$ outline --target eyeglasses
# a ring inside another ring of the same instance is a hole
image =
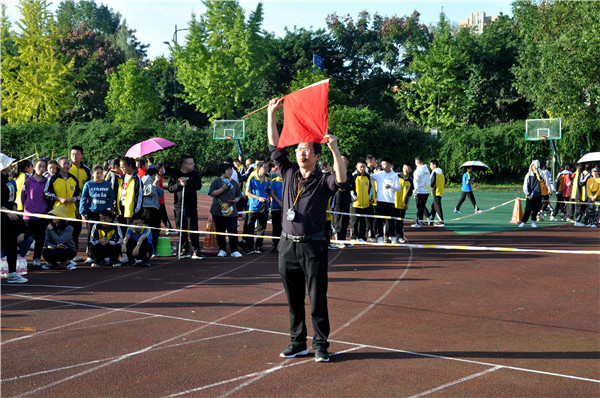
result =
[[[304,153],[309,154],[313,151],[312,150],[311,148],[296,148],[295,151],[298,154]]]

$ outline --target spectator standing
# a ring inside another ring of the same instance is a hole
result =
[[[373,210],[372,206],[373,198],[373,186],[370,175],[366,169],[366,164],[363,160],[356,163],[356,170],[352,175],[353,187],[351,191],[351,199],[353,199],[351,210],[351,240],[362,242],[367,241],[367,222],[371,217],[363,217],[363,215],[369,216],[373,215]]]
[[[429,196],[430,186],[430,173],[428,168],[423,162],[422,156],[417,156],[415,159],[416,168],[413,175],[413,179],[415,187],[413,194],[416,200],[417,214],[417,222],[411,225],[413,227],[422,227],[422,222],[425,212],[428,212],[426,208],[426,203]]]
[[[433,198],[433,202],[428,220],[430,225],[440,226],[440,227],[445,225],[443,211],[441,202],[444,194],[445,181],[445,177],[441,168],[440,168],[437,160],[431,160],[430,165],[431,170],[430,181],[431,193]],[[440,220],[439,222],[435,222],[436,215],[438,215]]]
[[[410,174],[412,171],[412,167],[408,164],[404,164],[403,167],[402,172],[398,175],[401,188],[395,195],[395,201],[396,215],[398,218],[396,221],[396,234],[398,243],[406,243],[407,241],[404,229],[404,220],[410,199],[414,189],[413,179]]]
[[[392,169],[393,164],[390,158],[382,158],[381,163],[382,170],[371,175],[371,179],[375,182],[377,203],[376,214],[380,216],[384,216],[391,217],[386,219],[378,218],[375,220],[378,237],[378,243],[382,244],[386,242],[396,243],[395,234],[395,220],[391,219],[395,216],[395,193],[400,190],[400,184],[398,176]]]
[[[346,155],[342,155],[342,159],[347,175],[346,179],[347,183],[347,187],[338,189],[334,196],[333,203],[334,203],[333,208],[334,212],[333,219],[333,226],[337,241],[345,241],[347,237],[347,232],[350,219],[349,212],[350,214],[350,207],[353,201],[350,193],[354,190],[354,179],[351,174],[347,169],[349,163],[349,159]],[[341,248],[346,247],[353,247],[353,243],[339,243],[337,246]],[[337,214],[339,213],[346,213],[344,214]]]
[[[217,238],[219,249],[218,257],[223,257],[227,256],[227,241],[226,237],[223,233],[237,234],[237,203],[242,197],[241,190],[238,182],[231,179],[233,171],[232,165],[227,163],[223,163],[218,166],[218,170],[220,177],[214,179],[211,183],[208,194],[213,198],[212,204],[210,209],[215,225],[215,229],[218,233]],[[238,250],[238,239],[236,235],[229,235],[229,244],[232,257],[241,257],[242,255]]]
[[[71,161],[71,166],[69,172],[77,179],[80,192],[82,191],[84,186],[87,181],[91,180],[91,170],[87,166],[83,164],[84,153],[82,147],[78,145],[74,145],[71,149],[70,153]],[[83,224],[82,222],[71,222],[73,229],[73,237],[76,247],[76,251],[78,251],[79,243],[79,238]],[[82,218],[79,212],[79,197],[75,203],[76,214],[74,218],[80,219]],[[77,254],[73,261],[79,261],[84,260],[79,256]]]
[[[156,249],[159,237],[161,224],[159,200],[163,197],[164,191],[160,186],[160,176],[156,168],[148,168],[142,180],[143,191],[142,214],[142,218],[143,224],[152,228],[152,243],[154,252]]]
[[[275,166],[271,172],[271,182],[269,188],[271,199],[271,206],[272,236],[279,238],[281,236],[282,228],[282,189],[283,187],[281,178],[278,174],[277,168]],[[274,253],[278,252],[279,239],[272,239],[272,245],[271,252]]]
[[[269,205],[269,189],[270,183],[268,174],[269,168],[268,164],[262,161],[257,164],[256,172],[249,176],[246,186],[246,195],[248,198],[248,208],[244,228],[244,234],[255,235],[255,224],[256,226],[256,234],[260,236],[264,235],[267,226]],[[253,237],[245,237],[246,254],[259,253],[264,253],[263,244],[263,238],[257,238],[255,247]]]
[[[41,266],[41,258],[45,237],[45,233],[48,223],[46,219],[28,215],[27,213],[45,214],[49,208],[44,195],[44,191],[47,181],[44,175],[46,168],[46,162],[42,159],[37,159],[34,163],[34,174],[27,179],[23,186],[21,197],[25,213],[23,217],[29,228],[35,241],[33,257],[33,266]]]
[[[168,186],[168,191],[174,194],[174,208],[177,228],[185,230],[198,231],[197,191],[201,189],[202,185],[201,175],[195,170],[195,164],[194,159],[190,156],[182,156],[180,169],[174,172],[169,181]],[[197,233],[190,234],[188,243],[188,232],[181,232],[182,248],[181,257],[190,257],[190,253],[193,259],[204,259],[205,257],[200,251],[199,237]],[[185,197],[183,196],[185,186]],[[190,241],[191,243],[191,253],[190,251]]]
[[[525,177],[523,187],[523,191],[526,197],[526,203],[525,210],[523,214],[522,221],[518,227],[523,229],[531,215],[531,227],[536,228],[537,226],[535,222],[537,214],[541,208],[542,204],[542,185],[544,184],[544,180],[539,171],[539,160],[533,160]]]
[[[3,255],[7,257],[9,275],[7,283],[26,283],[29,281],[22,276],[16,274],[17,250],[17,238],[15,224],[18,220],[18,216],[15,214],[2,213],[0,213],[1,219],[0,225],[1,231],[0,237],[1,241],[1,248]],[[16,160],[1,152],[0,159],[1,196],[0,194],[1,208],[4,210],[14,210],[14,202],[16,195],[16,189],[15,185],[11,183],[8,176],[10,172],[11,164]]]

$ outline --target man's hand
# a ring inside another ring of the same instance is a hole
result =
[[[268,112],[272,114],[281,108],[283,103],[283,98],[274,98],[270,100],[268,107]]]
[[[132,254],[133,257],[137,257],[139,254],[139,246],[137,246],[133,249]]]
[[[180,177],[178,180],[180,184],[180,185],[185,186],[187,184],[188,178],[189,177]]]
[[[328,134],[323,137],[328,139],[327,145],[333,153],[335,147],[336,151],[338,148],[338,142],[337,137],[336,137],[332,134]]]
[[[23,242],[25,238],[24,234],[22,233],[18,235],[17,240],[17,244],[19,244]]]

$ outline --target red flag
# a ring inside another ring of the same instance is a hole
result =
[[[327,139],[323,137],[327,134],[328,116],[328,100],[329,78],[296,91],[284,97],[283,102],[284,125],[280,137],[278,144],[278,148],[283,148],[304,142],[327,143]]]

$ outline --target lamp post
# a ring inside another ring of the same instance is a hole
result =
[[[170,47],[169,48],[173,51],[174,60],[174,91],[173,95],[174,99],[174,118],[177,119],[177,96],[176,98],[177,90],[177,71],[176,60],[175,58],[176,56],[172,46],[171,46],[170,42],[166,41],[162,42]],[[177,47],[177,32],[180,31],[185,31],[189,30],[188,28],[184,28],[178,29],[176,24],[173,36],[173,41],[176,47]]]

